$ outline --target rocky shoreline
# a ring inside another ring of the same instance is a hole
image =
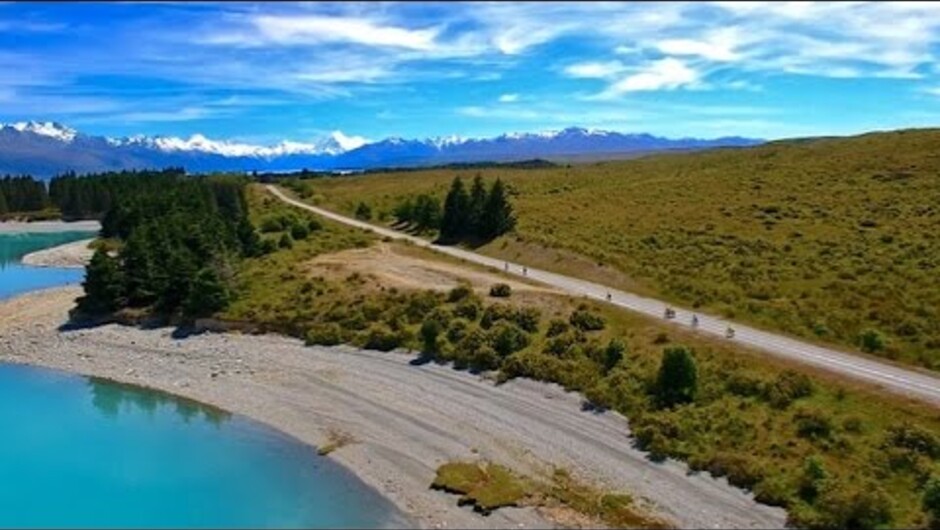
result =
[[[21,262],[26,265],[38,267],[83,268],[90,260],[95,251],[88,246],[95,239],[86,239],[34,252],[27,254],[21,258]]]
[[[672,462],[653,464],[630,444],[627,422],[617,414],[584,412],[579,397],[556,386],[521,379],[498,386],[483,378],[434,364],[413,367],[411,355],[363,351],[345,347],[306,347],[299,341],[285,337],[208,333],[177,339],[170,328],[145,330],[117,324],[60,332],[80,288],[66,287],[32,293],[0,303],[0,361],[33,364],[155,388],[200,401],[253,418],[316,447],[331,443],[338,435],[351,441],[328,454],[391,500],[419,526],[427,528],[548,528],[561,526],[553,516],[534,508],[504,508],[484,517],[456,504],[456,497],[428,489],[437,467],[447,461],[487,459],[527,474],[546,473],[553,464],[564,467],[580,479],[606,489],[630,492],[648,509],[684,527],[758,528],[783,527],[785,511],[758,504],[747,494],[705,474],[688,475],[686,466]]]
[[[95,232],[101,230],[101,224],[97,221],[76,221],[72,222],[58,221],[37,221],[33,222],[11,221],[0,222],[0,234],[33,233],[46,233],[59,232],[80,231]]]

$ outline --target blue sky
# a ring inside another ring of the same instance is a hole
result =
[[[339,130],[352,137],[489,136],[511,131],[536,131],[579,126],[664,135],[706,137],[737,135],[767,138],[856,133],[878,129],[940,125],[940,4],[895,2],[665,3],[311,3],[153,3],[122,4],[0,3],[0,122],[53,119],[91,134],[118,136],[140,134],[188,137],[193,134],[246,142],[306,141]]]

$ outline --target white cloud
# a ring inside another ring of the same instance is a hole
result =
[[[642,70],[614,83],[601,95],[601,99],[619,96],[628,92],[662,90],[672,90],[682,87],[688,87],[693,85],[699,80],[700,76],[698,72],[688,66],[683,61],[669,57],[651,62]]]
[[[382,67],[376,66],[363,66],[365,67],[343,68],[332,68],[300,72],[295,74],[295,78],[300,80],[321,83],[345,83],[349,82],[366,83],[372,83],[392,75],[392,71]]]
[[[509,93],[507,94],[503,94],[499,96],[498,101],[502,103],[511,103],[519,101],[519,94],[515,93]]]
[[[568,66],[563,69],[564,74],[569,77],[580,78],[590,78],[603,79],[610,78],[625,71],[626,69],[625,65],[619,61],[609,61],[607,62],[586,62],[573,64]]]
[[[669,39],[658,42],[657,47],[663,53],[669,55],[700,57],[711,61],[722,62],[729,62],[739,60],[742,56],[735,50],[742,42],[740,31],[736,28],[723,28],[719,30],[709,32],[703,39]]]
[[[334,42],[345,42],[380,47],[389,47],[419,50],[428,50],[434,47],[439,28],[411,29],[381,24],[371,20],[362,18],[319,16],[292,16],[260,15],[252,18],[251,23],[257,31],[257,37],[267,42],[281,44],[312,44]]]

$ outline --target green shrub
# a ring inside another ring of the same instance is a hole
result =
[[[259,254],[264,255],[270,254],[274,252],[278,249],[278,245],[273,239],[269,238],[265,238],[260,241],[259,247]]]
[[[861,349],[866,352],[871,353],[875,353],[884,351],[886,347],[886,339],[882,333],[873,329],[868,329],[862,333],[859,340]]]
[[[488,342],[500,357],[505,357],[528,346],[529,342],[529,337],[522,329],[513,323],[508,321],[501,321],[494,324],[488,333]]]
[[[928,515],[931,529],[940,528],[940,475],[935,475],[926,482],[923,490],[922,505],[924,510]]]
[[[502,320],[513,320],[514,318],[515,312],[512,307],[504,304],[492,304],[484,310],[480,323],[481,327],[488,329],[496,322]]]
[[[309,234],[308,227],[298,222],[292,225],[290,231],[291,237],[295,240],[303,240],[307,238]]]
[[[321,230],[323,227],[319,221],[315,219],[310,219],[307,224],[308,233],[312,233]]]
[[[817,455],[813,455],[806,458],[804,461],[803,469],[799,484],[799,492],[800,497],[809,503],[813,503],[816,499],[824,482],[829,476],[821,459]]]
[[[396,349],[402,345],[401,336],[383,324],[377,324],[370,327],[369,331],[364,344],[363,348],[387,352]]]
[[[423,354],[432,356],[438,354],[438,338],[444,328],[438,319],[432,318],[428,318],[424,320],[420,329],[420,333]]]
[[[289,234],[284,233],[279,240],[278,247],[284,249],[289,249],[293,248],[293,240]]]
[[[471,324],[467,320],[458,318],[452,321],[447,329],[447,339],[450,343],[455,344],[459,343],[466,335]]]
[[[908,422],[904,422],[899,424],[891,425],[887,430],[886,438],[883,447],[895,447],[915,452],[933,459],[940,459],[940,442],[936,435],[920,426]]]
[[[357,219],[365,221],[368,221],[372,219],[372,211],[370,206],[363,202],[359,202],[357,206],[354,214]]]
[[[513,320],[520,328],[529,333],[538,333],[538,327],[541,317],[541,313],[537,308],[531,307],[524,307],[516,310],[513,316]]]
[[[566,321],[558,319],[554,319],[549,322],[548,329],[546,333],[546,337],[554,337],[561,334],[566,332],[570,326]]]
[[[263,233],[271,233],[280,232],[284,230],[284,226],[283,226],[279,217],[266,217],[261,221],[260,231]]]
[[[468,285],[460,284],[449,291],[447,298],[447,303],[456,303],[461,301],[465,299],[473,294],[472,288]]]
[[[814,389],[811,381],[808,376],[790,370],[786,370],[777,375],[773,381],[765,384],[762,394],[764,398],[775,407],[780,408],[784,408],[794,401],[798,399],[812,395]]]
[[[491,297],[508,298],[511,294],[511,287],[507,284],[503,283],[499,283],[491,286],[489,293]]]
[[[725,384],[725,388],[732,394],[743,397],[750,397],[760,395],[763,393],[766,387],[760,380],[740,373],[735,372],[728,375]]]
[[[879,528],[889,525],[892,519],[891,512],[891,501],[879,484],[867,481],[843,481],[832,479],[826,481],[814,506],[817,511],[806,520],[793,520],[788,522],[795,526],[824,529],[847,528],[862,530]]]
[[[479,317],[482,310],[482,306],[479,300],[474,297],[468,297],[459,302],[455,308],[454,313],[457,316],[474,322]]]
[[[665,348],[655,386],[658,401],[662,406],[669,407],[678,404],[688,403],[694,400],[697,390],[697,368],[691,352],[683,346]]]
[[[331,323],[316,324],[309,329],[306,334],[306,345],[315,345],[332,346],[341,344],[347,341],[343,330],[339,324],[330,322]]]
[[[599,315],[591,312],[585,309],[578,309],[571,314],[569,321],[571,325],[583,331],[596,331],[604,329],[605,325],[604,319]]]
[[[830,417],[822,411],[808,408],[800,409],[794,416],[797,430],[797,435],[803,438],[814,440],[830,439],[833,433],[834,427]]]

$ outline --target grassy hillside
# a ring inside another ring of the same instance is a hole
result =
[[[921,504],[929,477],[940,476],[940,420],[935,409],[891,396],[882,396],[831,377],[769,358],[754,363],[755,355],[728,341],[678,329],[658,320],[547,292],[534,292],[514,287],[507,297],[497,297],[462,287],[428,292],[429,281],[407,289],[382,280],[379,275],[388,269],[399,275],[389,254],[371,274],[359,272],[348,256],[387,244],[361,231],[325,221],[304,237],[265,256],[243,260],[237,272],[237,298],[221,317],[304,338],[311,344],[346,343],[383,351],[398,348],[421,350],[438,361],[452,362],[455,367],[498,371],[500,378],[523,377],[554,382],[584,394],[593,405],[617,410],[629,418],[635,440],[623,439],[623,444],[635,443],[655,460],[668,457],[686,461],[692,469],[727,477],[732,484],[753,491],[761,502],[786,506],[794,526],[819,528],[924,527],[929,519]],[[669,405],[660,402],[657,380],[664,349],[682,345],[691,352],[697,371],[696,393],[691,402]],[[316,217],[278,201],[258,187],[252,187],[248,200],[253,224],[263,227],[282,216],[308,222]],[[396,244],[402,254],[463,269],[467,278],[479,269],[416,247]],[[285,231],[270,229],[263,238],[279,242]],[[346,257],[324,262],[326,256],[340,251]]]
[[[935,370],[940,368],[940,286],[937,276],[940,241],[940,130],[910,130],[842,138],[775,142],[758,147],[653,156],[636,160],[540,169],[441,170],[382,174],[312,181],[310,201],[351,213],[360,200],[367,202],[382,220],[405,195],[431,191],[443,197],[453,176],[503,177],[514,192],[519,221],[516,235],[491,243],[481,251],[587,276],[603,274],[606,281],[772,329],[853,348]]]

